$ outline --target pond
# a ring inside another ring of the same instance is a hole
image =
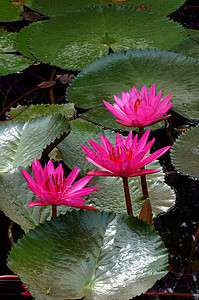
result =
[[[48,6],[43,0],[11,2],[3,5],[1,14],[0,63],[1,126],[0,131],[0,221],[1,242],[0,253],[0,298],[13,299],[174,299],[199,298],[199,229],[198,120],[199,111],[198,94],[198,45],[199,37],[197,33],[199,9],[193,1],[165,1],[159,2],[124,0],[50,1]],[[171,116],[157,122],[148,105],[144,106],[145,97],[151,103],[161,97],[162,109],[168,105],[168,109],[161,113]],[[130,97],[136,102],[121,111],[120,103]],[[73,201],[77,194],[87,200],[84,204]],[[59,198],[71,189],[72,199]],[[148,191],[143,187],[144,173],[147,181]],[[130,197],[126,190],[124,177],[129,185]],[[22,283],[25,283],[34,298],[29,295]],[[87,177],[88,172],[94,176],[91,181]],[[103,173],[94,173],[98,166]],[[34,206],[40,198],[40,206]],[[122,121],[114,122],[120,116]],[[131,119],[135,112],[135,122]],[[151,156],[146,157],[150,149]],[[29,175],[35,179],[34,184]],[[132,202],[132,209],[128,201]]]

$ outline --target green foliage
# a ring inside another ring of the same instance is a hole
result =
[[[146,10],[152,10],[160,14],[165,16],[174,11],[181,6],[185,2],[182,0],[161,0],[163,1],[156,0],[150,1],[152,0],[122,0],[124,1],[116,0],[78,0],[74,1],[68,0],[50,0],[47,2],[44,0],[35,0],[34,2],[38,10],[44,14],[53,17],[57,15],[62,14],[67,11],[75,10],[92,6],[101,5],[106,6],[110,5],[133,6]]]
[[[199,35],[195,35],[193,36],[188,38],[183,41],[179,44],[170,49],[172,51],[186,56],[191,57],[195,59],[199,60]],[[198,31],[197,32],[198,34]]]
[[[29,122],[13,122],[1,124],[0,129],[0,146],[1,150],[0,157],[0,172],[3,173],[7,172],[19,167],[25,167],[31,164],[32,161],[36,158],[40,159],[42,155],[42,151],[48,147],[56,142],[56,139],[58,139],[57,143],[63,134],[69,134],[70,130],[68,120],[64,117],[58,114],[57,115],[38,117],[33,119]]]
[[[18,274],[21,279],[26,285],[33,296],[37,299],[78,299],[85,296],[85,299],[101,300],[118,299],[127,300],[146,291],[159,279],[167,273],[167,264],[168,254],[155,230],[151,228],[148,224],[132,216],[122,215],[116,215],[112,213],[85,211],[73,211],[36,227],[17,243],[11,252],[8,261],[8,266],[13,272]]]
[[[25,49],[20,42],[19,48],[22,53],[24,48],[24,55],[30,52],[39,60],[43,62],[69,69],[78,70],[86,66],[97,58],[108,54],[110,47],[114,52],[123,50],[140,49],[138,48],[146,49],[148,48],[167,49],[180,42],[188,36],[186,30],[175,23],[153,12],[137,9],[134,7],[127,7],[113,6],[109,7],[95,6],[75,11],[69,12],[56,18],[39,23],[30,25],[30,28],[21,32],[23,38],[25,34]],[[140,30],[143,26],[145,24],[144,30]],[[76,24],[74,27],[74,19]]]
[[[199,126],[196,127],[191,129],[185,132],[181,135],[177,139],[172,147],[171,152],[171,156],[174,167],[180,172],[189,176],[192,177],[199,179],[199,170],[198,166],[199,154]]]
[[[29,7],[34,9],[35,8],[32,3],[33,3],[33,0],[20,0],[22,1],[16,0],[10,1],[4,0],[0,0],[0,8],[1,6],[0,13],[0,18],[1,22],[10,22],[19,20],[23,20],[22,19],[20,16],[20,15],[24,10],[23,4],[24,6],[24,4]]]
[[[32,105],[28,107],[27,106],[23,106],[19,108],[12,110],[6,113],[12,116],[17,116],[13,119],[16,121],[25,121],[25,122],[29,121],[34,118],[38,116],[50,115],[59,114],[68,118],[71,117],[74,113],[74,105],[72,104],[53,105],[46,106],[43,104],[39,105]]]

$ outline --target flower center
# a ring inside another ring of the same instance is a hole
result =
[[[116,149],[114,148],[110,151],[109,152],[109,156],[110,160],[116,163],[117,164],[119,164],[120,160],[120,158],[122,150],[125,150],[128,160],[131,161],[133,157],[133,152],[131,148],[127,148],[126,146],[119,147],[119,145]]]
[[[58,177],[56,173],[56,175],[52,174],[50,174],[47,179],[46,181],[46,185],[48,188],[49,184],[49,179],[51,178],[53,182],[55,190],[55,192],[59,192],[62,191],[63,184],[63,180],[62,176],[60,176]]]
[[[137,113],[137,111],[139,106],[143,100],[141,99],[137,99],[134,104],[134,108],[136,115]]]

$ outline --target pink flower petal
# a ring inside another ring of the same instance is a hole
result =
[[[65,185],[70,186],[74,181],[77,177],[80,171],[81,170],[77,167],[75,167],[65,180]]]
[[[29,208],[30,207],[37,206],[47,206],[50,204],[44,201],[35,201],[33,202],[28,203]]]
[[[106,171],[91,171],[86,174],[89,176],[91,175],[92,176],[121,176],[119,174],[117,175],[114,173],[113,173]]]
[[[70,197],[74,198],[78,198],[77,197],[79,198],[89,194],[98,189],[100,187],[95,186],[97,187],[88,187],[80,190],[72,191],[73,192],[69,191],[68,193],[69,199]],[[86,176],[89,177],[93,177],[91,176]]]
[[[70,194],[72,192],[74,192],[81,189],[87,185],[92,179],[92,177],[90,176],[85,176],[85,177],[79,180],[72,185],[69,190]]]
[[[139,164],[139,168],[141,168],[146,165],[150,163],[158,158],[170,149],[171,146],[167,146],[165,147],[160,149],[156,151],[146,158]]]
[[[130,173],[128,177],[133,177],[143,175],[154,173],[161,171],[158,169],[143,169]]]

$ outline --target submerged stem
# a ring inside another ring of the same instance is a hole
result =
[[[147,185],[146,179],[146,175],[144,174],[145,175],[141,175],[141,180],[142,192],[145,197],[146,198],[144,199],[149,198],[148,190]],[[144,128],[142,127],[140,128],[139,129],[139,141],[142,136],[144,132]],[[144,169],[144,167],[140,168],[143,169]]]
[[[126,177],[121,178],[123,179],[123,183],[125,196],[126,201],[127,211],[128,215],[133,215],[132,207],[131,202],[129,189],[128,182],[128,178]]]
[[[57,206],[53,204],[52,207],[52,217],[57,217]]]

